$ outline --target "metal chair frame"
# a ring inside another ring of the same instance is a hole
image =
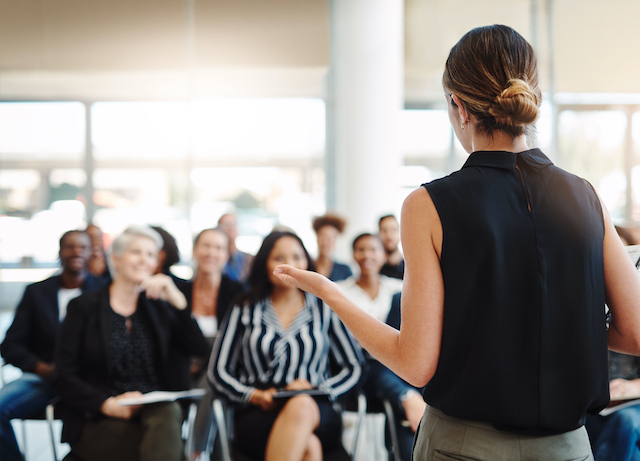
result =
[[[26,423],[29,421],[47,421],[49,431],[52,453],[54,461],[58,461],[55,435],[53,425],[55,418],[55,404],[60,400],[57,397],[46,405],[44,415],[33,415],[33,416],[20,419],[22,423],[22,437],[23,445],[22,449],[26,459],[27,451],[27,438]],[[0,388],[7,384],[4,374],[5,366],[10,365],[1,360],[0,367]]]

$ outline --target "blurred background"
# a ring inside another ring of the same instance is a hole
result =
[[[263,238],[277,223],[299,232],[312,254],[317,249],[310,219],[331,210],[345,215],[350,222],[339,251],[342,260],[350,260],[349,242],[356,233],[376,229],[379,215],[400,212],[403,197],[422,183],[458,170],[467,157],[450,130],[440,79],[448,51],[470,28],[497,23],[508,24],[526,37],[538,51],[544,103],[532,144],[541,147],[556,164],[588,179],[603,198],[617,224],[637,227],[640,219],[640,35],[637,31],[640,3],[634,0],[77,0],[0,0],[0,283],[40,280],[57,266],[58,239],[64,231],[95,223],[105,232],[105,243],[131,223],[161,225],[177,238],[183,258],[183,275],[188,276],[192,237],[203,228],[215,226],[220,215],[235,210],[239,219],[239,249],[254,254]],[[3,283],[3,307],[14,309],[16,301]]]

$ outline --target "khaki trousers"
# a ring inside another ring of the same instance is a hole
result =
[[[177,461],[182,459],[183,449],[181,434],[181,427],[183,418],[181,408],[177,402],[146,404],[140,411],[138,416],[131,420],[108,418],[87,422],[84,427],[79,442],[72,447],[72,451],[84,460],[101,460],[110,461],[145,460],[154,461],[165,460]]]
[[[584,427],[562,434],[550,436],[525,436],[497,430],[491,424],[464,420],[447,416],[437,409],[427,406],[415,438],[412,456],[413,461],[453,460],[464,461],[587,461],[594,461],[588,436]]]

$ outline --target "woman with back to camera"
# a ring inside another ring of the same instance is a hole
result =
[[[211,349],[216,336],[225,314],[232,306],[233,301],[244,291],[243,285],[233,280],[223,272],[228,258],[228,237],[219,229],[214,228],[201,231],[194,240],[193,253],[193,259],[196,263],[195,272],[192,280],[188,282],[181,288],[196,320]],[[207,449],[210,426],[213,422],[212,409],[213,394],[206,377],[207,362],[211,354],[210,349],[205,357],[192,357],[191,364],[192,387],[208,389],[208,393],[200,400],[194,426],[194,450],[197,454]]]
[[[61,327],[56,355],[56,390],[64,402],[62,440],[69,443],[74,454],[84,460],[181,460],[183,455],[181,433],[183,414],[178,402],[163,402],[144,405],[121,405],[123,399],[140,397],[144,393],[161,390],[183,390],[188,388],[189,372],[184,363],[175,359],[175,353],[180,352],[186,356],[207,354],[207,344],[189,310],[185,297],[166,274],[154,274],[162,241],[160,234],[145,226],[131,226],[113,241],[110,252],[111,284],[100,290],[82,295],[69,303],[68,313]]]
[[[363,312],[342,295],[335,285],[320,276],[283,266],[276,269],[276,276],[312,293],[331,305],[365,349],[406,380],[417,386],[426,385],[424,397],[428,405],[416,435],[413,459],[460,459],[504,460],[537,459],[544,460],[593,459],[584,427],[585,414],[599,411],[608,404],[607,349],[640,355],[640,279],[613,227],[611,218],[592,187],[585,181],[558,168],[539,150],[526,147],[526,130],[537,119],[540,100],[536,59],[532,48],[517,32],[506,26],[495,25],[471,30],[453,47],[446,62],[443,83],[451,124],[464,149],[471,154],[461,170],[411,192],[403,205],[401,230],[406,263],[402,300],[402,324],[399,333]],[[604,312],[605,300],[613,313],[608,333]]]
[[[333,258],[333,253],[335,249],[337,236],[343,232],[346,222],[341,217],[333,214],[327,214],[317,217],[313,221],[313,227],[317,237],[318,252],[318,256],[315,262],[317,272],[325,276],[333,281],[338,281],[346,279],[353,275],[351,270],[348,265],[337,262]]]
[[[358,347],[336,315],[330,308],[316,298],[284,283],[272,274],[276,266],[285,263],[303,270],[313,269],[313,263],[298,236],[292,233],[276,231],[267,236],[256,256],[248,279],[250,290],[230,311],[221,337],[217,338],[209,365],[209,377],[214,387],[238,407],[234,418],[235,446],[247,455],[268,461],[321,460],[323,451],[340,445],[342,429],[341,414],[334,408],[333,401],[348,392],[359,382],[362,375],[363,357]],[[277,391],[319,389],[328,395],[316,398],[305,394],[296,395],[285,401],[273,397]],[[331,362],[336,363],[337,373],[332,375]]]

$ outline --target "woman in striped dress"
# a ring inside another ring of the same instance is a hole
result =
[[[230,312],[223,325],[223,333],[216,341],[209,370],[209,377],[215,388],[238,406],[234,421],[236,447],[251,456],[271,460],[322,460],[322,450],[339,444],[341,437],[341,417],[334,405],[334,401],[349,391],[359,382],[362,375],[363,356],[358,346],[335,314],[318,299],[284,283],[272,274],[278,264],[289,264],[297,268],[313,270],[313,262],[298,236],[289,232],[274,232],[266,237],[255,259],[249,277],[250,291]],[[285,390],[315,390],[326,395],[313,396],[308,393],[301,393],[287,399],[278,398],[278,392]]]

